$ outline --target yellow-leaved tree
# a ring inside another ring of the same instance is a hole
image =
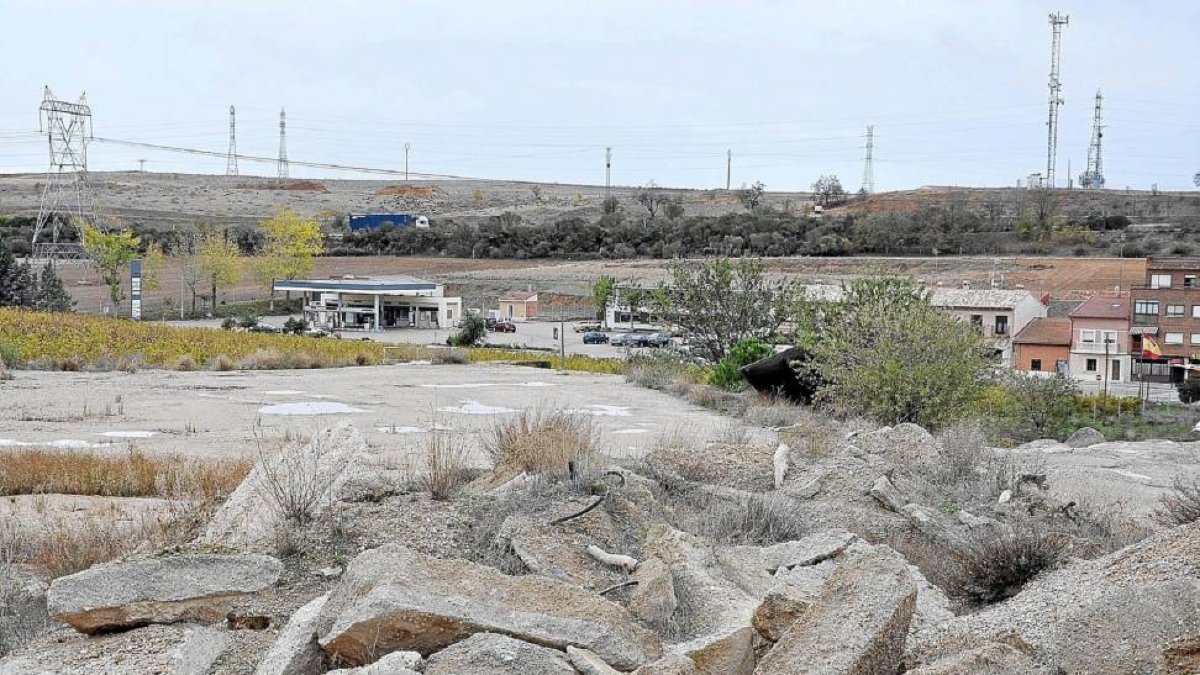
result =
[[[270,285],[276,280],[297,279],[309,274],[313,268],[313,258],[323,252],[323,235],[319,224],[316,220],[302,216],[289,209],[281,208],[270,218],[259,223],[266,235],[262,251],[255,265],[255,275],[260,282]]]
[[[197,266],[200,273],[211,285],[211,308],[215,315],[217,304],[217,292],[219,287],[231,285],[242,280],[244,273],[243,259],[240,254],[240,250],[236,243],[217,233],[208,233],[201,238],[197,251]]]
[[[103,281],[109,290],[110,298],[114,305],[118,305],[125,299],[122,285],[123,273],[131,261],[137,257],[140,241],[130,230],[122,229],[105,232],[89,223],[81,223],[82,245],[100,271]]]

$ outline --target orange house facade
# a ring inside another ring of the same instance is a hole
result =
[[[1080,380],[1103,382],[1127,382],[1133,379],[1130,330],[1131,302],[1129,293],[1095,295],[1070,312],[1072,342],[1071,346],[1070,367],[1071,374]]]
[[[1068,373],[1071,345],[1071,319],[1064,317],[1041,317],[1031,320],[1013,339],[1013,367],[1018,370],[1037,373]]]

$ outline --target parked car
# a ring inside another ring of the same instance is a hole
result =
[[[590,331],[583,334],[582,338],[583,344],[605,344],[609,343],[609,336],[605,333],[598,331]]]
[[[507,321],[498,321],[491,328],[492,332],[505,333],[515,333],[517,329],[515,323]]]
[[[582,333],[599,332],[601,328],[601,323],[594,321],[582,321],[574,324],[573,328],[576,333]]]
[[[644,347],[648,346],[645,335],[631,333],[624,333],[612,338],[610,343],[614,346],[629,347]]]
[[[670,345],[672,342],[672,338],[669,334],[663,333],[653,333],[644,336],[645,346],[654,347],[662,347]]]

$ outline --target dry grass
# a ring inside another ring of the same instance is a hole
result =
[[[214,498],[231,493],[250,470],[250,461],[234,460],[219,462],[204,462],[172,456],[148,456],[134,449],[123,455],[111,456],[73,450],[41,449],[31,448],[3,452],[0,456],[0,495],[49,493],[117,497]]]
[[[1025,584],[1042,572],[1051,568],[1062,559],[1062,539],[1050,536],[1034,525],[1022,524],[1006,531],[988,531],[975,535],[959,552],[959,568],[950,582],[950,589],[961,597],[978,604],[989,604],[1007,599],[1017,594]]]
[[[1188,524],[1200,520],[1200,478],[1180,475],[1173,480],[1173,491],[1163,496],[1154,515],[1155,519],[1162,524],[1172,526]]]
[[[470,449],[464,438],[449,432],[439,431],[435,429],[427,434],[424,447],[426,464],[422,482],[434,500],[450,499],[469,478],[467,463]]]
[[[745,502],[720,504],[715,501],[705,514],[704,527],[705,533],[715,541],[730,544],[742,544],[763,546],[800,539],[809,534],[809,529],[793,501],[785,496],[772,494],[750,496]]]
[[[559,411],[532,410],[499,420],[485,436],[484,447],[496,468],[535,473],[547,471],[567,473],[570,464],[581,474],[586,474],[594,457],[598,452],[597,443],[598,433],[594,419],[588,416]]]

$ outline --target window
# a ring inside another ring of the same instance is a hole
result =
[[[446,312],[447,318],[448,321],[454,319],[454,310],[451,308],[447,308]]]
[[[1085,360],[1085,372],[1096,372],[1098,360],[1093,358],[1090,358]]]
[[[983,316],[978,314],[972,314],[970,317],[970,322],[972,326],[978,330],[982,330],[983,320]]]
[[[1166,333],[1164,337],[1164,344],[1171,345],[1179,345],[1183,344],[1183,333]]]
[[[1008,317],[1004,316],[995,316],[994,333],[996,335],[1008,335]]]
[[[1110,345],[1115,345],[1117,342],[1117,331],[1104,331],[1102,334],[1104,343]]]
[[[1192,318],[1200,318],[1200,305],[1192,305]]]
[[[1030,365],[1030,371],[1042,371],[1042,363],[1041,359],[1032,359]]]
[[[1162,288],[1171,288],[1171,275],[1167,274],[1153,274],[1151,277],[1150,287],[1155,289]]]
[[[1185,275],[1183,281],[1183,286],[1186,288],[1196,288],[1197,275]]]
[[[1093,344],[1097,341],[1096,340],[1097,332],[1094,330],[1080,330],[1080,340],[1082,343]]]
[[[1191,334],[1190,339],[1190,343],[1193,345],[1200,345],[1200,334]]]
[[[1159,313],[1159,305],[1158,301],[1139,300],[1135,302],[1135,308],[1134,313],[1137,315],[1148,315],[1157,316]]]
[[[1167,317],[1180,317],[1184,316],[1185,306],[1180,304],[1168,304],[1166,307],[1166,313]]]

